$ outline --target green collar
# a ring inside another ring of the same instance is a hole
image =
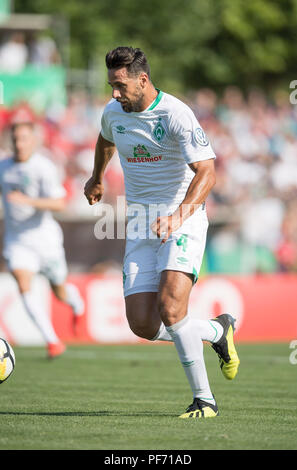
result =
[[[158,94],[156,98],[149,108],[148,107],[147,111],[151,111],[152,110],[157,106],[161,99],[163,95],[163,92],[161,90],[157,89],[156,89],[158,92]]]

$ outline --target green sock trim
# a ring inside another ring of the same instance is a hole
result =
[[[194,364],[195,361],[189,361],[187,362],[182,362],[182,365],[185,367],[189,367]]]
[[[209,322],[212,327],[215,331],[216,333],[214,338],[212,342],[214,342],[218,334],[218,332],[216,328],[214,326],[210,320],[209,321]]]

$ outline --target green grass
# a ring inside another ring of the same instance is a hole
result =
[[[216,353],[205,344],[205,358],[211,385],[219,406],[220,416],[214,419],[202,420],[181,420],[176,417],[192,402],[191,394],[184,372],[178,361],[174,346],[165,344],[127,346],[70,346],[61,358],[51,361],[46,360],[44,348],[15,347],[16,367],[11,377],[0,386],[0,420],[1,424],[0,449],[19,450],[40,449],[63,450],[103,450],[140,450],[247,449],[297,449],[296,427],[297,423],[296,388],[297,366],[289,363],[289,344],[273,344],[237,345],[241,361],[240,372],[232,383],[224,379],[219,368]]]

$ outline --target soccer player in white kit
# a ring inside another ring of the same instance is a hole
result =
[[[65,350],[65,345],[58,337],[50,319],[45,312],[41,310],[32,292],[32,280],[34,275],[39,272],[43,273],[47,278],[57,298],[71,307],[75,319],[84,313],[84,303],[76,286],[65,281],[68,273],[63,244],[63,234],[59,225],[52,215],[52,211],[61,211],[65,206],[65,191],[59,180],[55,166],[50,160],[37,152],[37,140],[34,122],[22,122],[12,125],[12,139],[14,150],[13,156],[0,161],[0,188],[2,195],[4,214],[4,238],[3,255],[7,263],[8,269],[16,280],[25,310],[36,325],[41,333],[47,345],[47,353],[49,358],[60,356]]]
[[[204,252],[208,223],[205,205],[206,198],[215,183],[215,155],[205,134],[190,108],[178,99],[155,88],[150,79],[150,70],[145,56],[141,50],[127,47],[119,47],[105,55],[109,82],[112,88],[112,100],[107,104],[102,117],[102,127],[97,141],[93,174],[85,186],[85,193],[90,205],[100,201],[104,192],[103,177],[105,168],[117,148],[124,174],[128,214],[127,236],[123,270],[126,313],[131,330],[138,336],[151,340],[173,341],[193,393],[193,401],[181,418],[204,418],[218,416],[218,407],[210,387],[203,355],[203,341],[209,341],[219,357],[220,366],[224,376],[229,380],[234,378],[238,371],[239,359],[233,342],[234,320],[230,314],[224,314],[209,321],[194,319],[188,315],[188,300],[193,285],[197,280]],[[142,208],[136,216],[141,228],[138,238],[129,227],[138,206]],[[156,204],[160,213],[156,215]]]

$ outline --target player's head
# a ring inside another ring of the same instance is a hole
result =
[[[138,112],[143,110],[143,105],[145,94],[152,85],[150,78],[150,69],[145,55],[139,48],[125,47],[118,47],[106,54],[106,64],[108,71],[108,80],[113,90],[112,94],[113,98],[120,102],[124,111],[127,112]]]
[[[32,122],[20,122],[12,125],[11,128],[12,140],[15,160],[21,162],[28,160],[33,153],[36,147],[36,135],[34,125]]]

